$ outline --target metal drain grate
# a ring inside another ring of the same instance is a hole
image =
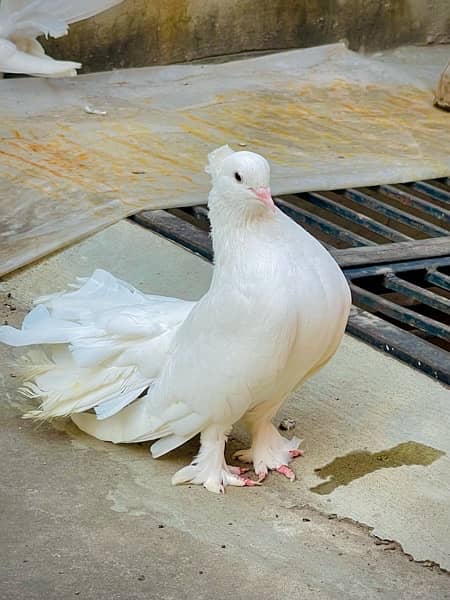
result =
[[[450,181],[446,178],[398,185],[383,185],[364,188],[295,194],[274,199],[278,207],[322,242],[334,256],[343,269],[352,289],[353,305],[347,331],[450,385]],[[163,211],[144,211],[131,217],[135,221],[172,240],[208,259],[213,260],[209,229],[208,212],[205,205]]]

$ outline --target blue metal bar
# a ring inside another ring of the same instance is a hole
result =
[[[327,235],[333,236],[339,240],[348,243],[351,247],[364,246],[375,246],[375,242],[358,235],[340,226],[330,222],[291,203],[277,197],[275,202],[279,208],[294,220],[303,224],[315,227]]]
[[[344,195],[356,203],[372,209],[386,216],[394,219],[411,227],[422,231],[432,237],[438,237],[444,235],[448,235],[449,231],[440,227],[433,225],[426,221],[401,210],[384,203],[361,191],[356,189],[351,188],[344,191]]]
[[[400,293],[408,297],[414,298],[416,300],[446,314],[450,314],[450,299],[444,297],[400,278],[393,274],[386,274],[383,283],[386,288]]]
[[[312,192],[308,192],[300,195],[299,196],[311,202],[315,205],[327,210],[356,224],[360,225],[373,232],[383,237],[395,242],[409,241],[413,238],[399,232],[392,228],[382,224],[372,218],[338,203],[322,194]]]
[[[442,221],[446,225],[450,225],[450,211],[438,206],[400,188],[392,185],[380,185],[378,188],[379,192],[387,196],[395,199],[405,205],[422,210],[423,211],[435,218]]]
[[[417,190],[430,196],[434,199],[450,203],[450,193],[440,188],[425,181],[420,181],[412,183],[412,187]]]
[[[358,286],[350,284],[353,299],[359,305],[373,312],[384,314],[396,320],[423,331],[430,336],[439,338],[450,341],[450,327],[435,320],[417,313],[405,307],[396,304]]]
[[[425,278],[428,282],[432,283],[450,292],[450,277],[433,269],[431,269],[426,273]],[[437,266],[443,266],[442,264]]]
[[[388,273],[394,273],[411,271],[435,269],[441,267],[450,266],[450,256],[446,257],[440,257],[410,261],[391,263],[351,269],[344,269],[345,276],[351,280],[369,276],[384,275]],[[442,276],[450,281],[449,277],[444,275]],[[442,274],[435,272],[439,275],[443,275]],[[428,276],[425,277],[429,281]]]

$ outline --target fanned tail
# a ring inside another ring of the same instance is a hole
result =
[[[104,419],[119,411],[134,400],[150,386],[152,380],[142,376],[136,367],[129,366],[125,367],[109,366],[102,369],[85,367],[80,367],[65,360],[60,361],[61,352],[52,353],[52,359],[47,358],[47,364],[42,361],[38,364],[31,363],[27,370],[28,379],[19,390],[24,396],[30,399],[40,399],[41,403],[38,409],[25,413],[22,417],[45,420],[57,417],[65,417],[94,408],[99,419]]]
[[[24,417],[42,420],[77,414],[95,409],[97,419],[108,419],[137,399],[155,380],[164,362],[176,329],[191,310],[194,303],[170,298],[146,295],[104,271],[98,269],[90,278],[79,280],[72,291],[54,294],[39,299],[40,304],[27,315],[20,330],[7,326],[0,327],[0,342],[15,346],[34,346],[23,359],[20,369],[26,380],[20,391],[28,398],[40,400],[40,407],[26,413]]]

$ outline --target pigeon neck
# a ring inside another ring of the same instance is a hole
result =
[[[267,238],[273,235],[277,220],[274,214],[264,209],[260,211],[249,210],[247,206],[236,202],[223,202],[210,195],[209,214],[211,225],[215,265],[219,267],[242,261],[248,253],[249,247],[267,242]]]

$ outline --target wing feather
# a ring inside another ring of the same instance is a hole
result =
[[[26,38],[33,38],[42,34],[51,36],[56,38],[65,35],[68,31],[69,24],[88,18],[119,4],[123,0],[79,0],[75,1],[65,0],[3,0],[0,6],[0,36],[13,39]]]

